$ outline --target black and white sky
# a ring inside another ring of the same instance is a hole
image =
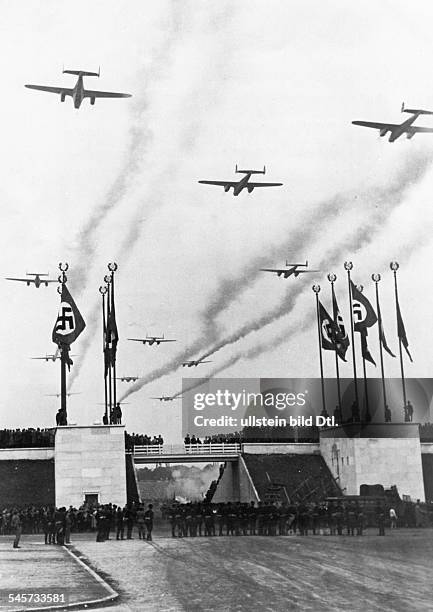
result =
[[[159,434],[174,442],[179,439],[181,402],[161,403],[149,397],[179,392],[183,376],[220,374],[225,377],[311,377],[319,374],[312,282],[321,283],[323,303],[330,309],[328,271],[337,273],[336,291],[344,317],[348,318],[344,261],[353,261],[353,280],[364,285],[367,297],[375,297],[371,274],[381,272],[382,311],[389,344],[397,350],[391,260],[398,260],[401,306],[414,363],[406,363],[407,376],[430,377],[433,355],[430,325],[433,300],[430,265],[432,251],[433,135],[424,134],[390,143],[376,132],[351,125],[352,120],[403,122],[400,105],[433,109],[432,40],[433,7],[430,2],[312,0],[126,1],[75,1],[14,2],[2,0],[0,48],[2,82],[1,145],[1,271],[3,277],[38,271],[58,276],[58,262],[69,262],[68,285],[88,325],[72,350],[77,356],[69,381],[70,390],[81,393],[69,399],[69,420],[85,425],[101,419],[103,391],[99,289],[110,261],[117,261],[118,374],[144,377],[137,385],[119,382],[118,395],[129,394],[124,410],[127,430]],[[44,395],[59,391],[59,365],[29,359],[55,350],[50,337],[59,301],[55,286],[37,289],[1,279],[0,427],[53,426],[58,400]],[[102,72],[99,79],[86,79],[87,87],[132,93],[131,99],[86,101],[78,111],[69,99],[24,89],[24,83],[73,86],[75,77],[61,73],[62,67]],[[197,184],[200,179],[232,179],[236,162],[240,167],[267,168],[266,180],[285,183],[283,187],[259,190],[236,197],[220,188]],[[258,268],[280,266],[286,259],[303,262],[306,258],[319,273],[286,280],[260,272]],[[178,342],[149,348],[125,340],[148,333],[176,338]],[[211,363],[186,371],[180,362],[214,350]],[[388,376],[399,376],[399,360],[386,357],[385,368]],[[332,354],[325,356],[325,375],[334,375]],[[377,333],[371,332],[370,351],[378,356]],[[351,377],[351,362],[342,367],[342,376]],[[416,120],[419,125],[433,126],[429,116]],[[369,367],[370,376],[379,376],[379,370]]]

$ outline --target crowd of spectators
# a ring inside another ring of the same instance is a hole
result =
[[[55,429],[27,428],[23,429],[6,429],[0,430],[0,448],[17,448],[50,447],[54,446]]]
[[[157,446],[163,446],[164,442],[163,438],[160,433],[158,436],[154,435],[153,438],[146,434],[140,434],[134,433],[130,434],[125,431],[125,448],[128,450],[132,450],[134,446],[150,446],[148,445]]]

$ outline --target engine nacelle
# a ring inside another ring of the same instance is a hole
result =
[[[254,189],[254,187],[247,187],[249,193],[252,193]]]
[[[64,102],[65,100],[66,94],[62,93],[61,96],[61,102]]]
[[[406,138],[409,139],[413,138],[415,134],[415,132],[409,132],[406,134]]]
[[[224,187],[224,191],[227,192],[229,191],[230,187],[230,185],[225,185]]]
[[[380,130],[380,137],[384,137],[387,133],[389,131],[385,128],[381,129]]]
[[[93,96],[90,100],[91,105],[94,105],[95,103],[96,98],[94,97]]]
[[[46,287],[48,287],[48,282],[45,282]]]

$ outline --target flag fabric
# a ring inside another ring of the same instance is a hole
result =
[[[346,330],[343,319],[338,306],[334,290],[332,286],[333,313],[333,319],[336,326],[335,345],[338,356],[344,361],[346,361],[345,356],[350,343]]]
[[[333,319],[328,313],[319,299],[319,321],[321,337],[321,345],[324,350],[336,350],[341,357],[337,342],[337,338],[340,333],[338,326]],[[342,359],[344,359],[343,355]]]
[[[361,346],[362,356],[364,360],[368,361],[374,365],[376,366],[376,364],[368,348],[367,339],[368,332],[367,327],[365,327],[360,331],[361,337]]]
[[[110,355],[109,357],[111,365],[115,365],[116,358],[117,344],[119,339],[117,326],[115,313],[114,294],[112,287],[111,286],[110,297],[110,302],[108,310],[107,323],[106,336],[107,342],[111,347]]]
[[[52,340],[59,346],[72,344],[82,332],[86,325],[83,318],[76,305],[64,282],[62,286],[61,301],[56,321],[52,333]]]
[[[403,345],[408,355],[411,362],[413,362],[411,355],[408,348],[408,342],[407,338],[404,324],[402,318],[399,304],[398,297],[396,297],[397,319],[397,324],[398,336],[400,341]]]
[[[351,289],[353,304],[352,304],[354,323],[354,331],[360,332],[364,329],[373,326],[377,321],[377,316],[371,304],[364,294],[360,292],[351,280]]]
[[[378,304],[378,321],[380,337],[380,341],[383,347],[388,353],[390,355],[395,358],[396,357],[391,350],[387,344],[387,343],[383,326],[383,324],[380,307]]]

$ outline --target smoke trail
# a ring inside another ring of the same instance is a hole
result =
[[[387,218],[391,210],[398,206],[406,195],[408,189],[413,183],[424,175],[431,161],[431,156],[424,156],[421,163],[417,163],[414,168],[412,161],[408,166],[399,183],[387,189],[373,190],[369,192],[369,199],[375,194],[374,201],[379,201],[379,205],[371,217],[363,226],[356,229],[352,235],[347,235],[343,243],[331,249],[326,256],[321,259],[318,266],[333,266],[337,264],[342,254],[349,248],[353,251],[353,245],[356,245],[356,252],[366,244],[371,243],[374,238],[382,229],[382,224]],[[288,290],[286,296],[279,305],[251,322],[247,323],[233,334],[222,340],[199,358],[204,359],[214,354],[225,346],[236,342],[252,332],[256,331],[272,323],[281,317],[290,313],[294,306],[294,301],[304,289],[306,282],[301,283],[297,288]],[[413,180],[408,182],[409,174]],[[323,232],[323,225],[319,230]],[[414,170],[416,178],[413,178]]]
[[[95,236],[101,224],[110,212],[118,206],[126,195],[131,184],[139,169],[139,164],[153,139],[153,134],[146,119],[149,103],[146,89],[150,77],[154,80],[163,76],[173,54],[173,48],[182,36],[182,23],[188,21],[188,10],[185,10],[185,3],[179,3],[173,0],[166,16],[169,20],[163,45],[157,54],[153,58],[151,64],[138,75],[137,82],[145,84],[142,90],[134,95],[131,100],[132,106],[132,124],[129,130],[129,142],[121,170],[101,202],[93,212],[79,232],[76,250],[80,258],[74,270],[75,286],[72,282],[72,289],[85,288],[97,247]]]
[[[356,245],[356,251],[372,241],[382,228],[383,223],[391,211],[399,205],[410,187],[421,179],[425,174],[431,162],[431,155],[421,155],[415,159],[410,159],[405,168],[401,170],[395,183],[391,187],[370,189],[362,197],[358,199],[357,206],[362,206],[364,201],[375,203],[375,209],[371,218],[367,223],[355,230],[353,234],[346,236],[343,243],[335,247],[320,261],[319,265],[334,266],[339,262],[342,254],[348,249],[353,252],[353,246]],[[289,289],[283,300],[278,306],[251,322],[244,325],[235,333],[221,341],[209,351],[200,357],[201,359],[210,356],[226,346],[235,343],[251,333],[269,325],[283,316],[290,314],[294,307],[297,298],[305,288],[305,282],[301,281],[297,288]],[[181,357],[174,358],[170,362],[147,375],[128,390],[122,399],[139,390],[145,385],[173,372],[179,368],[180,362],[195,355],[207,338],[203,333],[198,339],[183,352]],[[236,280],[224,280],[222,285],[228,287],[228,292],[218,300],[214,300],[211,306],[214,317],[232,301],[236,298],[240,291],[236,291]],[[344,210],[344,204],[348,202],[348,197],[339,195],[323,205],[324,213],[318,217],[321,224],[332,214]],[[249,279],[243,273],[240,282],[241,290],[249,285]],[[214,325],[214,318],[208,321],[208,327]],[[322,233],[324,225],[322,225],[317,233]]]
[[[406,167],[398,170],[395,184],[382,188],[373,188],[368,190],[357,199],[353,194],[339,194],[318,204],[309,217],[301,221],[302,227],[298,228],[295,236],[290,238],[290,244],[281,243],[274,246],[264,255],[259,256],[245,266],[239,276],[224,279],[220,282],[200,316],[208,333],[206,339],[208,343],[215,342],[218,328],[215,320],[217,316],[236,300],[243,291],[251,287],[254,283],[263,273],[260,268],[268,265],[272,258],[280,257],[282,250],[290,248],[290,252],[296,253],[304,249],[308,243],[321,236],[328,220],[340,215],[348,210],[373,202],[380,206],[386,205],[387,200],[398,196],[400,202],[405,191],[414,183],[421,179],[427,170],[431,160],[431,156],[419,155],[411,158],[405,163]]]
[[[173,178],[179,170],[178,163],[170,161],[161,171],[153,186],[146,185],[146,189],[152,194],[152,199],[142,203],[143,194],[137,195],[137,201],[140,205],[128,224],[128,230],[116,257],[124,265],[141,235],[143,225],[143,208],[148,208],[144,212],[153,213],[167,202],[167,197],[164,193],[159,199],[154,194],[161,188],[162,177],[169,175]],[[213,63],[212,70],[214,85],[211,92],[212,101],[215,105],[219,88],[219,76],[223,77],[227,67],[228,57],[234,47],[234,41],[230,39],[224,44],[223,53],[216,55],[217,60],[215,64],[215,54],[211,54]],[[228,20],[232,20],[234,16],[234,9],[230,3],[225,7],[218,6],[213,16],[205,12],[206,19],[212,23],[211,32],[226,32]],[[199,134],[198,119],[195,115],[190,124],[185,124],[183,116],[182,121],[183,131],[180,137],[180,147],[181,153],[188,153],[194,146]],[[116,182],[114,204],[104,208],[105,214],[114,208],[122,196],[127,190],[128,184],[124,179],[135,174],[138,169],[138,162],[140,158],[136,156],[130,166],[130,171],[121,175],[117,182],[123,186],[120,191]],[[80,353],[81,357],[80,364],[76,368],[72,383],[78,376],[83,362],[92,341],[92,337],[88,337],[82,343]],[[195,342],[182,353],[176,361],[177,366],[179,360],[184,360],[192,353],[199,351],[203,345],[203,339],[199,342]],[[94,255],[95,248],[90,241],[92,231],[91,224],[95,222],[93,219],[87,224],[88,232],[83,234],[83,249],[86,245]],[[166,63],[165,57],[168,53],[171,45],[179,38],[175,35],[172,41],[164,47],[164,53],[159,54],[164,58],[158,60],[162,65]],[[96,322],[98,305],[94,305],[88,321]],[[199,92],[203,87],[203,80],[197,80],[197,87]],[[182,12],[173,22],[177,23],[181,17],[186,19]],[[196,96],[198,91],[194,91],[189,94],[193,100]],[[143,137],[138,141],[143,147]],[[208,112],[203,107],[203,113]],[[87,251],[87,257],[91,256]],[[149,144],[150,140],[145,144]]]

